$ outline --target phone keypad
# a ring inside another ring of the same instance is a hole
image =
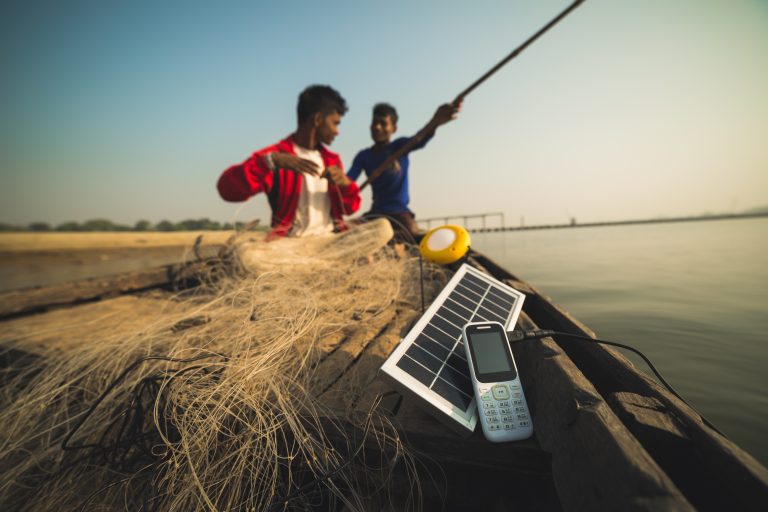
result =
[[[510,397],[509,393],[509,389],[506,385],[502,384],[498,384],[493,386],[491,390],[493,397],[497,400],[506,400]]]
[[[478,388],[482,405],[481,409],[489,431],[506,430],[512,430],[530,426],[530,422],[524,402],[520,385],[516,384],[498,384],[489,388],[484,386]]]

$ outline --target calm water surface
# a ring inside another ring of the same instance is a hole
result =
[[[768,219],[755,219],[511,232],[472,235],[473,246],[494,259],[519,277],[529,281],[605,339],[625,342],[643,351],[683,397],[735,442],[768,466]],[[630,357],[638,368],[645,368],[640,358]]]

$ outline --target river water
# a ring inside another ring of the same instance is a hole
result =
[[[595,331],[599,338],[627,343],[644,352],[664,376],[687,401],[741,447],[768,466],[768,218],[751,219],[472,234],[473,246],[540,290]],[[641,359],[630,357],[638,368],[644,369]]]

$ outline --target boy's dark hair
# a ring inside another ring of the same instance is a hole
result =
[[[396,124],[398,120],[398,115],[396,109],[391,105],[387,103],[377,103],[373,108],[373,116],[389,116],[391,119],[393,124]]]
[[[298,123],[300,124],[314,114],[320,111],[323,115],[327,115],[337,112],[343,116],[347,110],[346,100],[334,89],[326,85],[310,85],[299,96],[297,108]]]

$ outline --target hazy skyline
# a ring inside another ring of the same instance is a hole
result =
[[[12,223],[81,221],[102,216],[123,223],[207,217],[226,222],[269,218],[266,197],[257,196],[241,206],[220,200],[214,186],[221,171],[294,130],[296,95],[310,83],[329,83],[343,93],[350,107],[333,147],[348,167],[357,151],[372,144],[368,132],[372,104],[391,101],[400,111],[399,135],[415,134],[441,102],[448,101],[571,2],[526,0],[502,2],[329,2],[320,8],[311,3],[224,2],[42,2],[7,5],[1,22],[0,141],[0,222]],[[411,207],[420,218],[503,210],[509,224],[563,223],[574,217],[582,222],[742,210],[768,204],[768,1],[675,1],[588,0],[579,9],[468,97],[459,120],[440,129],[426,149],[412,154]],[[370,207],[370,190],[366,190],[361,213]]]

